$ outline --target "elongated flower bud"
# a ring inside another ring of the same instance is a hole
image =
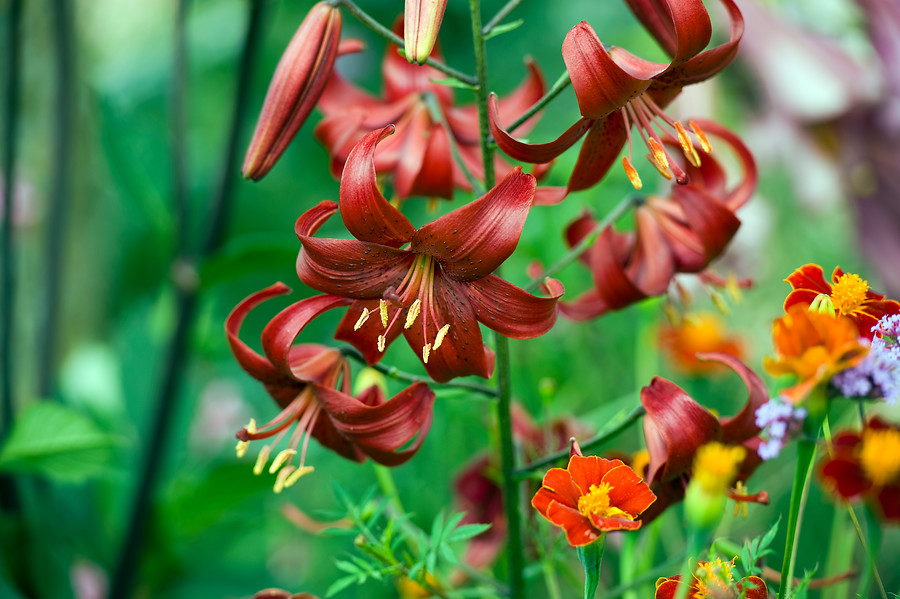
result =
[[[423,64],[426,60],[434,47],[447,4],[447,0],[406,0],[404,14],[404,42],[406,59],[411,63]]]
[[[319,2],[310,11],[288,45],[276,69],[269,87],[255,131],[244,161],[243,174],[248,179],[259,180],[270,170],[314,108],[326,85],[338,53],[342,20],[340,10],[325,2]]]

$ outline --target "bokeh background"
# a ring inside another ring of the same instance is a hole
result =
[[[0,169],[12,206],[9,253],[14,285],[4,285],[4,301],[13,308],[8,350],[14,419],[6,415],[2,430],[32,441],[35,460],[0,467],[7,481],[15,476],[18,505],[6,506],[0,522],[5,565],[0,569],[0,597],[105,597],[123,552],[136,499],[147,501],[135,596],[161,598],[247,597],[269,585],[323,595],[337,575],[333,560],[352,551],[352,537],[315,535],[296,524],[296,509],[322,521],[340,516],[333,480],[357,498],[377,483],[371,464],[352,464],[312,443],[308,460],[317,471],[280,495],[272,494],[270,477],[252,476],[252,458],[236,459],[233,434],[252,416],[266,422],[276,411],[261,386],[238,369],[225,341],[223,320],[240,299],[278,280],[295,290],[255,311],[244,325],[243,337],[255,347],[261,327],[282,307],[312,293],[296,280],[294,220],[309,206],[337,197],[338,183],[329,173],[327,152],[312,139],[313,116],[271,173],[259,184],[242,180],[238,168],[276,62],[312,1],[187,0],[0,0],[3,44],[9,44],[18,6],[21,72],[12,112],[9,108],[10,45],[2,52],[4,135],[14,134],[15,149]],[[744,223],[729,251],[713,267],[755,281],[740,299],[717,297],[689,278],[680,282],[691,293],[690,313],[715,312],[723,327],[742,342],[746,362],[757,371],[771,350],[770,324],[780,313],[789,272],[808,261],[861,274],[877,290],[900,297],[900,196],[896,194],[900,127],[900,32],[897,2],[869,0],[738,0],[748,24],[739,58],[717,78],[686,90],[670,112],[719,120],[739,133],[755,153],[761,174],[757,195],[739,214]],[[738,378],[723,372],[701,377],[679,369],[659,346],[658,333],[668,320],[658,298],[588,323],[561,321],[543,339],[513,342],[514,396],[538,422],[576,415],[592,433],[637,403],[639,389],[657,374],[672,379],[713,410],[734,414],[746,397]],[[551,84],[564,69],[559,47],[566,32],[581,19],[589,21],[604,41],[662,61],[664,56],[621,2],[524,0],[507,20],[523,19],[522,26],[487,43],[491,89],[508,93],[525,75],[523,56],[533,56]],[[414,522],[426,528],[440,511],[454,509],[454,478],[469,460],[496,449],[490,401],[455,391],[437,390],[434,423],[420,454],[393,473],[400,495]],[[633,191],[623,173],[615,168],[605,182],[554,207],[534,208],[516,253],[503,270],[509,281],[524,285],[531,262],[553,263],[565,250],[561,230],[586,207],[601,215]],[[842,542],[857,569],[864,564],[854,531],[816,482],[812,485],[797,570],[819,568],[816,577],[834,574],[825,564],[828,544]],[[792,447],[751,478],[753,492],[765,488],[774,500],[770,507],[751,506],[748,518],[727,519],[718,534],[740,542],[767,530],[786,510],[793,472]],[[338,60],[341,73],[375,92],[385,43],[345,13],[344,36],[365,40],[368,51]],[[450,0],[439,38],[448,64],[471,73],[473,60],[467,2]],[[574,95],[568,89],[548,107],[530,140],[553,139],[579,117]],[[151,489],[138,487],[161,402],[170,408]],[[881,572],[889,591],[900,586],[896,561],[900,538],[895,527],[883,530]],[[660,523],[656,564],[685,544],[678,509]],[[470,197],[461,192],[454,205],[412,201],[407,205],[412,222],[422,224]],[[225,196],[228,208],[222,241],[207,254],[215,201]],[[358,2],[386,26],[403,11],[400,0]],[[399,591],[390,581],[342,590],[341,597],[393,597]],[[389,350],[384,363],[423,374],[416,357],[400,342]],[[572,297],[592,284],[586,271],[573,264],[559,275]],[[251,11],[259,11],[247,75],[241,80],[240,68]],[[642,447],[640,427],[632,427],[606,449],[631,452]],[[548,542],[555,567],[579,575],[570,550]],[[578,150],[561,157],[546,182],[564,185]],[[305,339],[326,341],[338,317],[325,317],[304,333]],[[185,71],[178,73],[177,29],[183,25]],[[720,40],[726,33],[717,2],[708,2]],[[619,566],[615,550],[603,565],[610,585]],[[545,541],[556,533],[533,521],[527,530]],[[544,596],[539,572],[531,571],[532,597]],[[485,20],[503,5],[499,0],[483,1]],[[174,360],[172,343],[180,324],[185,335]],[[471,102],[469,91],[455,90],[459,103]],[[183,316],[186,296],[193,298],[190,319]],[[783,529],[773,546],[780,555]]]

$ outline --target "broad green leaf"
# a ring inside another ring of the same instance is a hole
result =
[[[84,415],[67,407],[45,401],[34,404],[24,411],[16,422],[6,443],[0,451],[0,471],[22,472],[46,477],[63,482],[80,482],[101,472],[109,464],[111,449],[114,444],[112,438]]]

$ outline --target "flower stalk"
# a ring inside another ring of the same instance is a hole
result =
[[[777,599],[785,599],[790,596],[790,587],[793,580],[797,554],[797,548],[796,541],[800,531],[802,520],[802,515],[811,478],[816,450],[816,441],[803,438],[798,444],[797,467],[792,489],[787,529],[787,534],[779,589]]]

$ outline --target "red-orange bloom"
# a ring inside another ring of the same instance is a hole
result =
[[[595,541],[605,532],[616,530],[637,530],[643,523],[636,518],[656,500],[656,496],[642,478],[620,460],[607,460],[599,457],[574,455],[570,459],[567,469],[553,468],[546,473],[541,487],[532,499],[532,504],[544,517],[565,530],[568,542],[574,546],[583,546]]]
[[[767,588],[765,582],[757,576],[751,576],[743,578],[739,581],[734,581],[733,568],[734,559],[729,562],[717,558],[714,562],[700,561],[694,573],[691,588],[687,595],[688,599],[737,599],[741,597],[748,599],[767,599]],[[681,582],[681,574],[671,577],[659,578],[656,583],[655,599],[675,599],[679,594]]]
[[[860,335],[872,340],[873,336],[873,328],[882,317],[900,313],[900,303],[893,300],[885,300],[885,296],[872,292],[867,282],[854,273],[846,273],[836,266],[831,276],[831,283],[826,282],[822,267],[815,264],[807,264],[798,268],[786,280],[792,288],[784,303],[785,312],[793,305],[809,306],[815,302],[825,300],[834,310],[835,315],[843,315],[849,317],[856,323]]]
[[[696,355],[700,353],[725,353],[741,359],[743,352],[742,344],[738,338],[727,336],[720,319],[712,313],[699,313],[686,317],[678,326],[667,326],[661,329],[659,337],[661,349],[665,351],[679,369],[692,374],[709,374],[717,369],[714,363],[701,360]]]
[[[765,369],[773,375],[791,374],[798,378],[798,384],[781,392],[795,402],[802,401],[817,384],[826,382],[839,372],[856,365],[867,354],[867,348],[860,343],[857,327],[850,318],[843,316],[835,317],[828,314],[810,311],[803,304],[788,307],[787,314],[773,323],[773,342],[776,354],[775,358],[765,357],[764,362]]]

